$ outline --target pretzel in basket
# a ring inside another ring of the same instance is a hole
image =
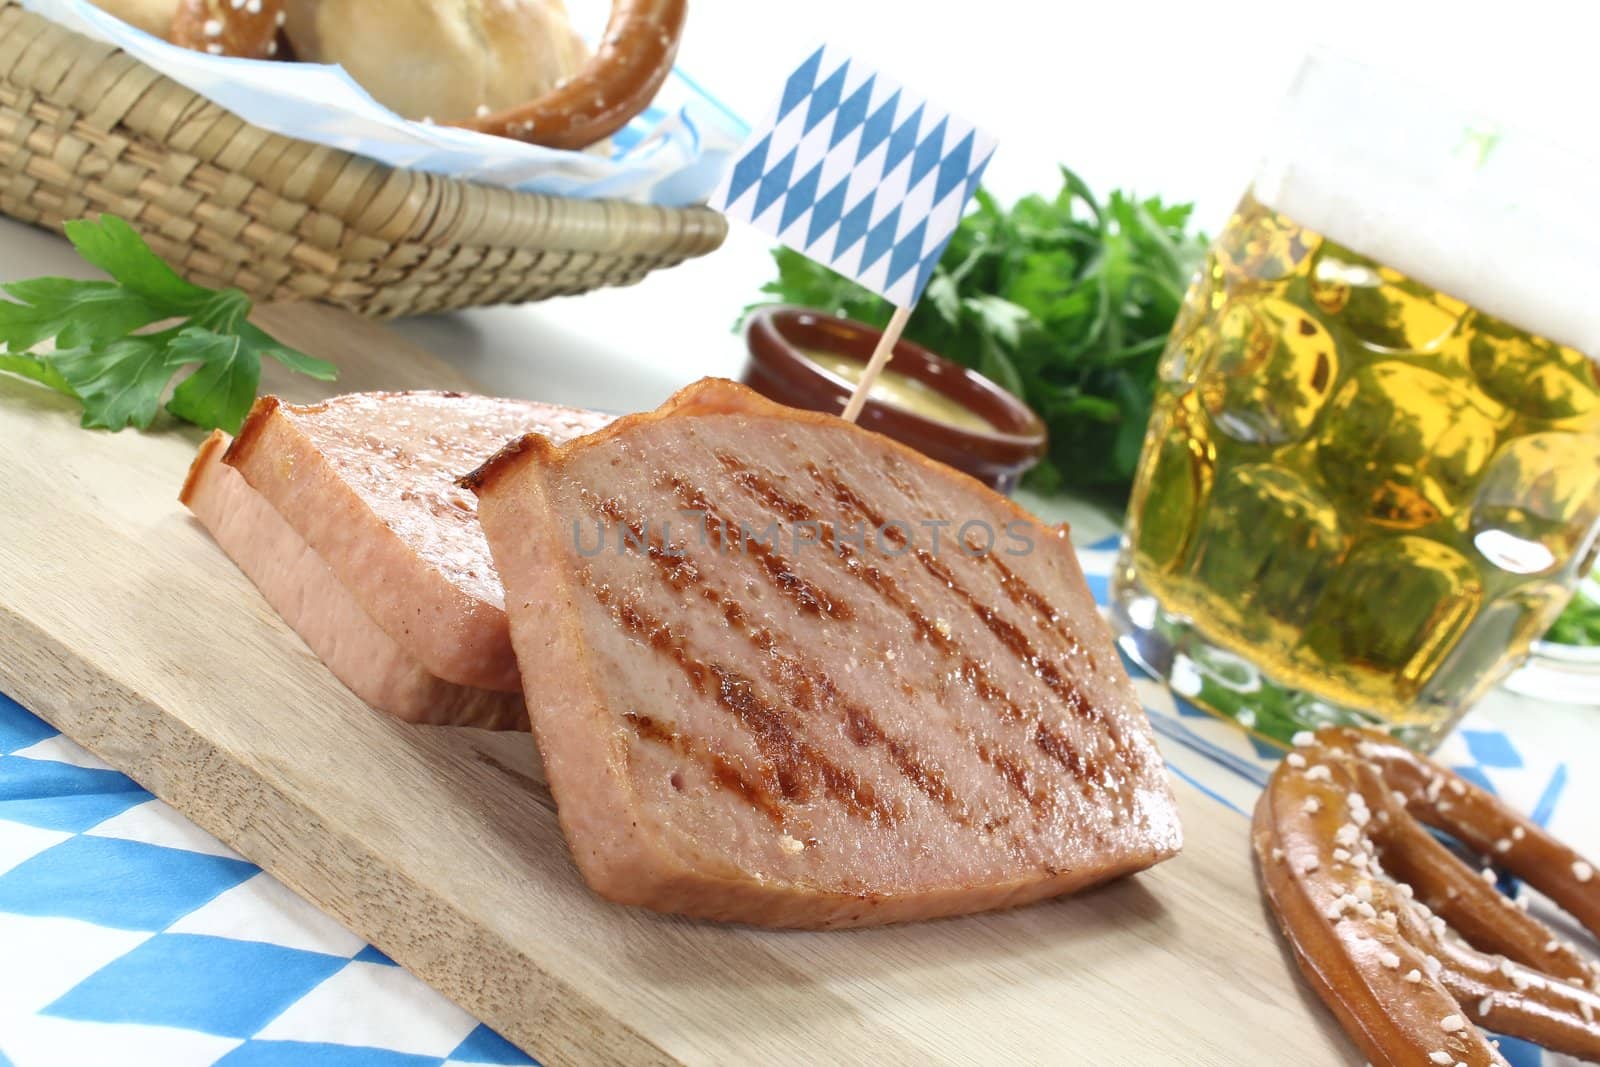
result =
[[[286,17],[282,0],[178,0],[167,37],[172,43],[209,54],[259,59],[275,57],[279,48],[279,33]]]
[[[1600,878],[1590,863],[1483,790],[1375,732],[1328,727],[1301,741],[1275,771],[1255,810],[1252,837],[1265,893],[1306,978],[1372,1064],[1454,1067],[1507,1063],[1479,1025],[1582,1058],[1600,1062],[1600,969],[1493,886],[1493,870],[1474,871],[1432,836],[1427,826],[1446,832],[1543,892],[1592,932],[1600,936]]]
[[[462,127],[554,148],[573,149],[586,148],[617,132],[648,105],[671,70],[687,12],[687,0],[616,0],[600,47],[581,69],[549,92],[521,105],[460,122]]]
[[[558,72],[582,46],[567,24],[564,7],[530,0],[411,6],[402,11],[374,0],[94,0],[114,14],[147,29],[163,29],[172,43],[209,54],[260,59],[278,57],[284,28],[299,59],[340,63],[383,103],[410,117],[438,116],[453,125],[553,148],[580,150],[605,140],[647,107],[670,72],[687,15],[687,0],[614,0],[605,34],[596,52],[570,75],[526,102],[494,109],[510,85]],[[478,97],[477,114],[461,119],[462,98]],[[381,28],[382,48],[368,41]]]

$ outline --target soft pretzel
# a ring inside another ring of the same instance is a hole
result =
[[[168,35],[172,43],[211,54],[260,59],[273,57],[277,54],[279,33],[285,19],[283,0],[179,0]]]
[[[1407,809],[1424,823],[1444,831],[1542,891],[1600,938],[1600,875],[1591,863],[1533,822],[1505,806],[1494,795],[1419,756],[1382,734],[1353,730],[1338,731],[1339,742],[1377,765],[1391,788],[1405,793]]]
[[[1418,820],[1447,831],[1500,863],[1558,902],[1593,931],[1600,912],[1600,882],[1589,863],[1487,793],[1375,732],[1329,727],[1283,760],[1255,808],[1253,842],[1265,892],[1303,973],[1373,1065],[1478,1065],[1506,1063],[1476,1023],[1579,1057],[1600,1061],[1600,972],[1574,948],[1527,914],[1431,837]]]
[[[457,123],[467,128],[554,148],[582,149],[615,133],[647,106],[671,70],[686,16],[687,0],[615,0],[603,41],[593,56],[576,74],[547,93],[525,104]]]

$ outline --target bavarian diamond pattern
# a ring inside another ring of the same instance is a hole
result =
[[[11,698],[0,693],[0,756],[8,755],[56,736],[57,732],[39,719],[29,714]]]
[[[166,1026],[241,1038],[251,1036],[346,965],[345,959],[262,943],[184,934],[161,934],[151,938],[91,976],[44,1009],[46,1014],[83,1020]]]
[[[1500,732],[1464,729],[1460,735],[1474,761],[1482,766],[1509,769],[1516,769],[1522,766],[1521,756],[1506,736]]]
[[[987,134],[865,65],[827,46],[815,52],[788,78],[775,112],[756,131],[712,199],[712,204],[907,308],[916,302],[994,151],[995,141]]]
[[[68,918],[119,929],[158,931],[251,875],[253,868],[245,862],[116,839],[80,835],[65,841],[13,867],[0,880],[0,912]],[[97,872],[94,880],[84,880],[84,871]]]
[[[155,1067],[318,1065],[322,1067],[386,1067],[534,1063],[530,1058],[410,975],[374,948],[12,701],[0,695],[0,1067],[70,1067],[102,1063]]]
[[[529,1065],[529,1057],[398,967],[392,961],[25,710],[0,695],[0,1067],[52,1067],[104,1063],[145,1067],[452,1067],[470,1064]],[[1560,743],[1529,741],[1526,726],[1503,732],[1483,708],[1447,740],[1437,756],[1586,851],[1600,852],[1600,831],[1590,815],[1600,805],[1600,784],[1569,773]],[[1246,819],[1279,753],[1131,670],[1173,774],[1199,789],[1232,818]],[[857,127],[878,121],[873,135],[879,147],[894,137],[896,109],[873,108],[871,91],[819,58],[822,88],[795,92],[792,108],[809,114],[811,96],[821,96],[816,127],[849,108]],[[1079,551],[1095,599],[1103,603],[1116,548],[1114,539]],[[1502,1038],[1502,1051],[1515,1067],[1578,1067],[1527,1044]],[[896,149],[914,163],[917,145]]]
[[[0,818],[42,828],[81,832],[150,799],[150,795],[119,773],[111,770],[90,770],[63,763],[18,755],[7,761],[8,774],[0,783]]]

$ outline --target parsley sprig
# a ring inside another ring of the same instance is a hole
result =
[[[977,191],[976,208],[961,221],[907,326],[904,336],[982,373],[1029,403],[1048,424],[1050,455],[1026,477],[1028,485],[1042,492],[1069,487],[1121,503],[1132,483],[1152,405],[1156,365],[1194,271],[1202,260],[1207,239],[1190,226],[1191,207],[1116,191],[1098,198],[1078,175],[1063,166],[1061,189],[1052,197],[1033,195],[1005,209],[985,190]],[[774,298],[882,326],[892,313],[888,302],[799,253],[782,248],[774,251],[779,276],[761,289]]]
[[[0,285],[11,301],[0,301],[0,370],[32,380],[82,402],[82,426],[116,431],[130,425],[149,428],[174,377],[186,368],[195,368],[174,388],[165,408],[176,418],[205,427],[236,431],[257,394],[263,355],[319,381],[336,378],[334,366],[281,344],[248,321],[251,299],[239,289],[212,290],[186,281],[149,248],[127,221],[105,214],[98,219],[66,222],[66,234],[84,260],[111,276],[110,282],[45,277]],[[38,349],[45,341],[53,341],[53,350]]]
[[[1585,587],[1581,587],[1563,613],[1545,636],[1545,640],[1554,643],[1581,646],[1600,646],[1600,599],[1594,594],[1600,587],[1595,584],[1600,581],[1600,571],[1596,571],[1594,579]]]

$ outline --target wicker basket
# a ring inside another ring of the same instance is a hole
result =
[[[126,217],[180,271],[203,285],[234,285],[263,300],[319,300],[380,318],[535,299],[636,282],[649,272],[716,249],[726,233],[722,216],[703,208],[675,209],[519,193],[387,166],[340,151],[259,130],[118,50],[60,27],[8,0],[0,0],[0,213],[56,229],[64,220],[107,211]]]

